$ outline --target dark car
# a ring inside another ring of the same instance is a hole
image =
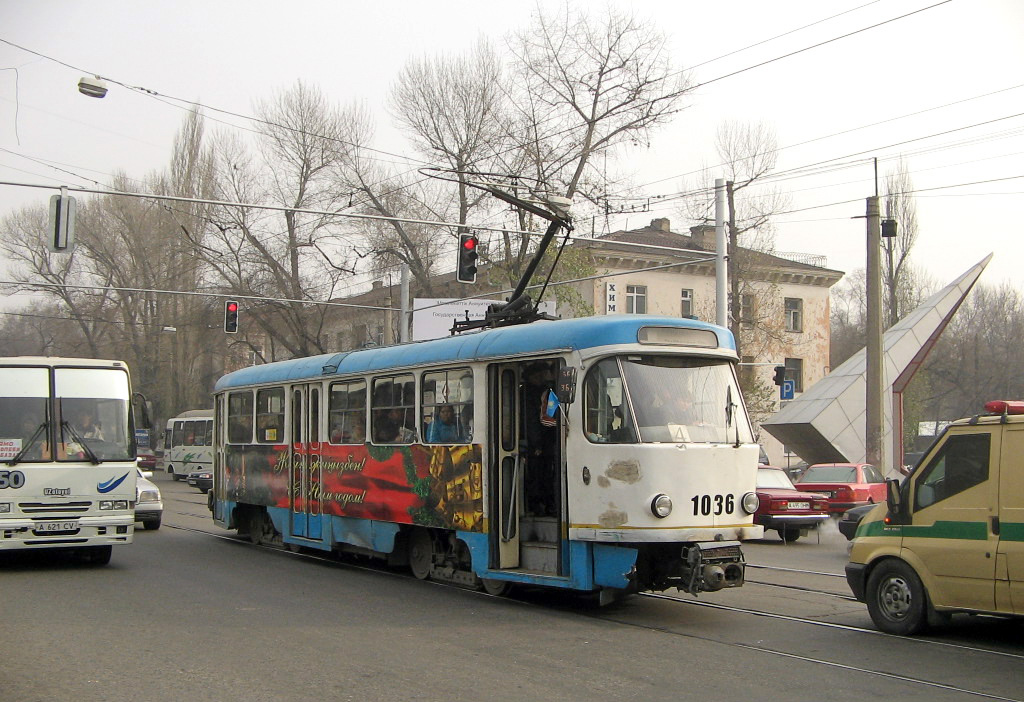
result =
[[[793,484],[784,469],[760,464],[758,468],[756,490],[759,500],[759,507],[754,516],[755,523],[778,532],[783,541],[792,542],[829,518],[827,498],[822,495],[799,490]]]
[[[853,507],[886,501],[887,490],[884,478],[874,466],[866,463],[819,463],[810,466],[795,484],[798,489],[824,494],[829,500],[829,512],[838,517]]]
[[[187,477],[187,483],[191,486],[195,487],[205,494],[212,488],[213,480],[212,472],[208,468],[190,472]]]
[[[845,512],[837,524],[840,532],[849,540],[853,539],[861,521],[876,505],[872,504],[868,504],[852,508]]]

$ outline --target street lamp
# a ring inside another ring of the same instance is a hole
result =
[[[78,83],[78,88],[81,93],[87,96],[97,98],[104,98],[108,89],[105,81],[98,76],[90,77],[81,77]]]

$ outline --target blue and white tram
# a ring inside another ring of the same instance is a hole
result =
[[[514,583],[601,593],[602,601],[623,592],[677,588],[694,593],[742,585],[745,573],[740,541],[762,536],[762,527],[753,524],[758,451],[735,376],[735,342],[727,329],[688,319],[625,315],[538,322],[416,343],[317,356],[246,368],[221,377],[215,388],[215,483],[211,503],[216,523],[261,541],[377,556],[411,568],[415,575],[503,592]]]

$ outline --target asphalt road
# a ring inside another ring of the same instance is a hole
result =
[[[749,582],[741,589],[693,597],[672,592],[656,597],[633,597],[603,610],[583,599],[552,593],[522,592],[506,599],[416,580],[401,572],[252,546],[212,527],[203,494],[158,474],[166,505],[164,525],[159,531],[138,530],[134,545],[116,548],[110,566],[91,567],[48,556],[0,558],[0,618],[4,632],[0,662],[0,702],[50,701],[355,700],[530,700],[774,699],[820,701],[826,697],[909,700],[1024,699],[1024,649],[1019,622],[966,617],[938,636],[903,639],[873,632],[864,606],[850,600],[841,574],[847,547],[838,534],[784,544],[774,536],[746,546]]]

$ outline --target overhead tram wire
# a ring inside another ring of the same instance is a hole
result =
[[[165,200],[228,207],[236,207],[308,214],[375,221],[387,221],[455,228],[466,227],[487,231],[494,231],[535,237],[536,232],[525,231],[502,227],[479,226],[463,223],[416,219],[404,217],[337,212],[307,208],[300,208],[278,205],[258,204],[154,194],[123,191],[110,191],[68,185],[68,191],[104,195],[131,197],[142,199]],[[46,189],[59,189],[60,186],[0,181],[0,185]]]
[[[754,69],[876,28],[920,13],[951,2],[953,0],[944,0],[934,4],[827,40],[732,72],[687,88],[682,92],[691,92],[701,87]],[[140,86],[133,86],[118,80],[103,76],[104,79],[128,89],[150,97],[162,97],[167,105],[166,100],[173,100],[191,106],[195,105],[205,109],[291,131],[298,134],[333,140],[352,146],[359,146],[344,140],[308,132],[260,118],[215,107],[195,101],[189,101],[173,96],[159,93],[154,90]],[[90,72],[66,62],[27,48],[0,37],[1,42],[79,72]],[[406,156],[367,147],[360,147],[368,150],[408,161],[417,161]],[[557,132],[551,136],[570,133],[573,128],[568,128],[562,132]],[[665,77],[667,79],[684,71],[680,71]],[[652,100],[647,104],[654,104],[657,100]],[[705,64],[718,59],[710,59]],[[420,162],[424,165],[433,165],[424,162]]]

